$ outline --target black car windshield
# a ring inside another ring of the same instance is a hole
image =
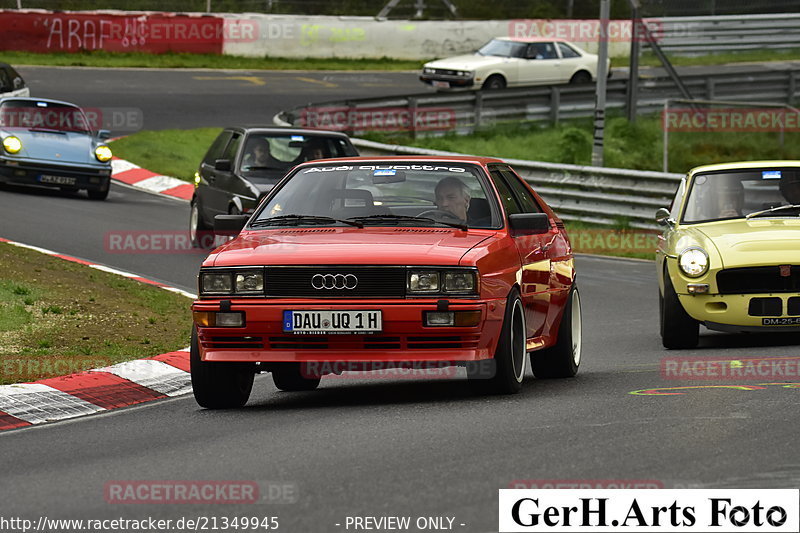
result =
[[[240,172],[248,178],[256,182],[276,180],[281,177],[291,168],[300,163],[312,160],[356,155],[349,147],[345,140],[337,137],[308,135],[293,135],[281,133],[265,133],[255,132],[249,134],[245,140],[239,164]]]
[[[0,126],[8,128],[23,128],[67,132],[74,132],[89,133],[92,129],[86,115],[79,107],[65,104],[41,101],[21,100],[7,100],[0,105]]]
[[[506,40],[494,39],[478,50],[478,54],[486,56],[514,57],[519,58],[523,57],[527,45],[524,43]]]
[[[682,223],[697,223],[740,218],[769,217],[800,217],[800,207],[790,207],[800,205],[800,169],[747,169],[694,175],[682,215]]]
[[[495,227],[499,217],[495,211],[494,202],[487,200],[486,181],[479,166],[445,162],[413,163],[403,162],[366,162],[340,165],[320,165],[298,169],[251,220],[252,227],[281,225],[281,216],[302,215],[359,222],[365,226],[439,226],[481,228]],[[296,226],[304,221],[292,216],[284,225]],[[339,225],[330,221],[327,225]],[[313,224],[320,225],[319,219]]]

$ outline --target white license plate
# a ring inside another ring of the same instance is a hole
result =
[[[767,326],[795,326],[800,325],[800,317],[785,317],[781,318],[762,318],[762,325]]]
[[[75,185],[76,181],[76,177],[70,177],[51,175],[47,175],[43,174],[39,176],[39,182],[44,183],[56,184],[61,185]]]
[[[450,83],[446,81],[432,81],[432,85],[433,87],[442,88],[450,88]]]
[[[340,333],[367,333],[380,332],[382,328],[382,313],[378,310],[328,310],[298,311],[284,310],[283,315],[283,331],[289,333],[315,333],[319,334]]]

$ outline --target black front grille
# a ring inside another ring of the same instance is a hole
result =
[[[781,298],[775,297],[770,297],[768,298],[752,298],[749,303],[748,314],[751,316],[757,316],[761,317],[768,316],[782,316],[782,302]]]
[[[788,299],[787,310],[787,315],[792,316],[800,316],[800,297],[792,297]]]
[[[727,269],[717,272],[717,283],[720,294],[742,294],[767,293],[800,292],[800,266],[794,265],[788,267],[788,277],[781,274],[786,272],[786,267],[777,266],[754,267]]]
[[[406,268],[391,267],[332,266],[330,267],[267,267],[265,286],[267,296],[272,297],[353,298],[404,298],[406,287]],[[320,289],[315,289],[312,283],[312,278],[316,275],[326,276],[347,275],[354,275],[358,279],[355,288],[351,289],[344,288]]]

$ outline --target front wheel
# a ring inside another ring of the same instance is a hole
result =
[[[193,247],[198,248],[208,248],[211,243],[208,241],[213,241],[213,236],[211,233],[211,228],[204,222],[200,213],[200,207],[197,201],[193,201],[190,206],[190,213],[189,228],[190,240]]]
[[[524,376],[526,361],[526,328],[524,311],[521,299],[518,293],[515,289],[508,297],[504,319],[499,341],[493,359],[468,363],[467,368],[467,374],[470,385],[479,393],[498,394],[512,394],[520,391]]]
[[[556,344],[551,347],[531,352],[530,357],[531,364],[534,375],[539,379],[562,378],[574,377],[577,373],[581,361],[582,351],[582,320],[580,298],[577,286],[573,285],[568,297],[561,319]]]
[[[506,80],[501,76],[496,74],[489,77],[484,83],[481,90],[500,90],[506,88]]]
[[[316,389],[320,383],[320,376],[314,376],[306,375],[303,370],[302,363],[288,363],[279,363],[275,365],[271,372],[275,386],[280,390],[289,392],[302,391],[308,391]]]
[[[664,294],[659,297],[660,309],[660,329],[663,346],[668,349],[684,349],[696,347],[699,341],[699,323],[686,313],[672,284],[669,273],[665,268],[664,275]]]
[[[251,393],[255,375],[255,366],[249,363],[229,362],[211,362],[201,361],[197,333],[195,328],[192,333],[190,349],[190,371],[194,397],[200,406],[210,409],[217,409],[236,408],[244,406],[247,402]]]

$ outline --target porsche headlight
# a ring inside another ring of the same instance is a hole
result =
[[[110,148],[106,145],[98,145],[94,151],[96,159],[101,162],[105,162],[109,161],[112,157],[112,152]]]
[[[22,142],[18,137],[14,136],[8,136],[3,139],[3,145],[5,149],[8,153],[15,154],[19,152],[22,148]]]
[[[707,272],[709,267],[709,255],[701,248],[695,247],[684,250],[678,257],[678,263],[681,271],[686,275],[693,278],[701,276]]]

